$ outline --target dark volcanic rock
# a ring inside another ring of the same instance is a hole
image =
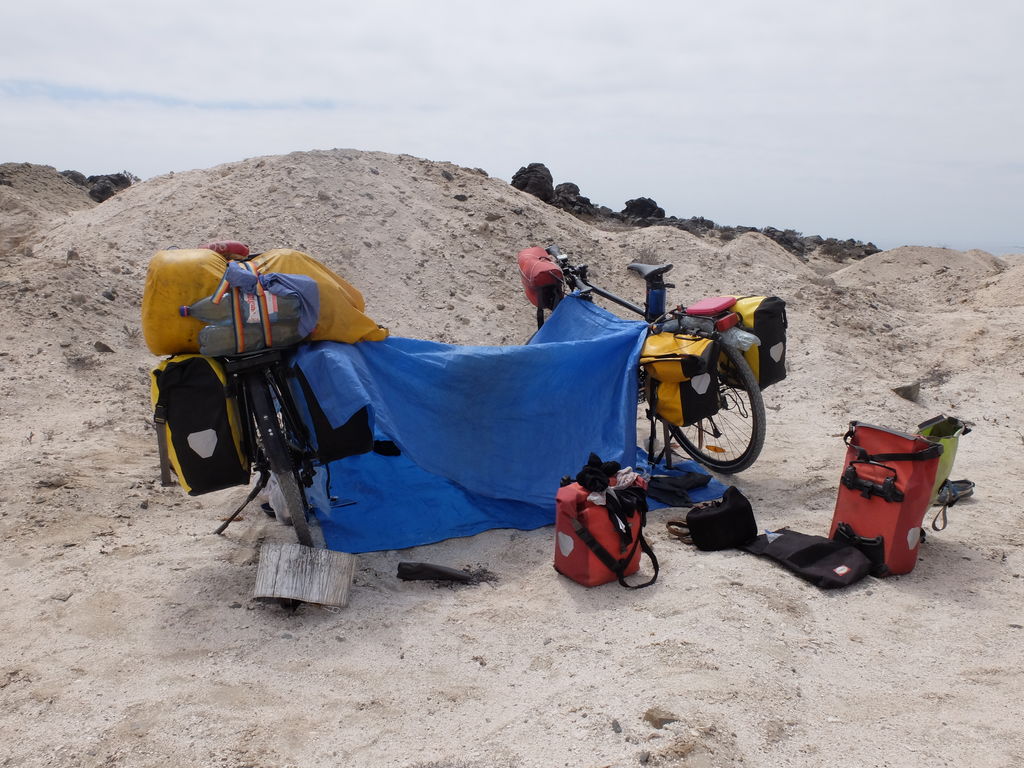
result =
[[[520,168],[512,178],[512,186],[518,189],[531,194],[545,202],[551,203],[555,195],[552,175],[543,163],[532,163],[527,166]]]
[[[68,179],[78,186],[85,187],[89,186],[86,176],[80,172],[73,170],[60,171],[60,175]]]
[[[717,228],[715,222],[707,218],[698,216],[680,220],[674,217],[665,220],[672,223],[671,225],[689,232],[696,235],[703,236]]]
[[[128,188],[133,182],[131,175],[125,172],[95,176],[89,176],[86,180],[89,187],[89,197],[98,202],[103,202],[124,189]]]
[[[668,226],[678,228],[700,237],[716,237],[721,241],[729,241],[744,233],[758,232],[771,239],[787,250],[805,260],[813,253],[840,262],[862,258],[880,251],[874,244],[848,239],[824,238],[818,235],[804,236],[795,230],[766,227],[762,229],[746,226],[724,226],[702,216],[681,219],[667,214],[653,199],[642,197],[628,200],[622,212],[616,212],[603,205],[597,205],[583,195],[576,183],[564,182],[554,186],[552,174],[543,163],[533,163],[518,170],[512,179],[512,186],[529,193],[554,206],[599,225],[603,223],[620,227],[624,224],[637,227]]]
[[[550,204],[578,216],[600,216],[600,211],[588,198],[581,195],[579,187],[575,183],[568,182],[557,185],[554,189],[554,194]]]
[[[802,238],[802,234],[791,229],[779,230],[773,227],[766,227],[761,230],[762,234],[778,243],[788,250],[798,255],[805,256],[807,248]]]
[[[657,205],[655,201],[649,198],[642,197],[627,201],[622,212],[623,217],[638,219],[649,219],[647,218],[661,219],[665,219],[665,211]]]
[[[834,238],[826,238],[816,245],[819,254],[830,258],[839,263],[849,260],[857,260],[881,251],[872,243],[865,243],[851,239],[841,240]]]
[[[97,202],[103,202],[115,194],[130,186],[140,179],[127,171],[114,174],[95,175],[87,177],[80,172],[73,170],[65,170],[60,172],[61,175],[76,185],[87,189],[90,197]]]

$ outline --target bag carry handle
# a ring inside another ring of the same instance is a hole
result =
[[[926,429],[947,422],[956,427],[954,431],[960,431],[961,436],[965,435],[971,432],[971,428],[964,422],[954,417],[949,417],[942,414],[918,424],[918,433],[921,434]],[[956,435],[951,434],[949,435],[939,435],[935,437],[952,437]],[[931,436],[924,435],[926,438]]]
[[[867,460],[854,460],[848,465],[841,478],[842,484],[852,490],[860,491],[862,496],[866,498],[878,496],[889,502],[897,503],[904,501],[904,494],[895,484],[898,474],[895,469],[875,461]],[[877,467],[892,473],[892,477],[887,477],[881,484],[860,477],[856,468],[857,464]]]
[[[666,527],[669,533],[679,539],[684,543],[691,546],[693,543],[690,527],[684,521],[678,520],[670,520],[666,522]]]
[[[912,440],[916,437],[926,441],[926,438],[919,436],[909,436],[879,427],[858,422],[851,422],[848,430],[843,439],[845,444],[857,452],[859,460],[880,462],[891,461],[926,461],[942,455],[943,449],[942,444],[929,442],[929,446],[916,452],[869,454],[863,447],[851,444],[857,426],[865,426]]]

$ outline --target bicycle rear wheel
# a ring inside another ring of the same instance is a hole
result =
[[[766,417],[762,395],[753,372],[740,350],[723,344],[719,367],[719,412],[687,427],[668,424],[669,433],[692,458],[712,470],[724,474],[736,473],[750,467],[760,454],[765,439]]]
[[[258,438],[270,466],[270,470],[278,483],[285,506],[284,512],[290,519],[300,544],[313,547],[314,543],[307,517],[307,506],[299,482],[294,462],[273,401],[270,385],[263,372],[255,372],[246,377],[248,401],[255,419]]]

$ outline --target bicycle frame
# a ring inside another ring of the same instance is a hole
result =
[[[309,445],[308,431],[300,416],[285,378],[285,366],[281,349],[272,349],[245,356],[223,358],[224,365],[239,403],[240,412],[247,427],[246,432],[247,448],[253,449],[256,443],[253,431],[247,384],[262,384],[270,387],[273,397],[280,409],[288,432],[300,439],[305,447]],[[312,470],[306,466],[310,461],[305,456],[301,470],[304,480],[312,477]],[[254,449],[249,455],[255,455]]]
[[[552,245],[545,249],[556,261],[562,269],[564,274],[568,276],[567,281],[574,290],[579,290],[585,298],[590,299],[589,293],[594,293],[627,309],[643,317],[649,322],[653,322],[654,318],[649,317],[649,311],[615,294],[588,283],[587,265],[574,266],[569,264],[567,257],[563,255],[557,246]],[[664,313],[664,289],[670,287],[662,282],[662,310],[657,317]],[[648,283],[648,295],[647,306],[650,307],[650,298],[651,288]]]
[[[656,414],[653,406],[648,408],[647,416],[651,424],[651,436],[648,442],[648,455],[652,454],[656,424],[661,421],[666,431],[664,454],[670,468],[669,434],[694,458],[715,470],[728,474],[745,469],[757,459],[764,441],[764,407],[759,385],[744,356],[751,345],[760,343],[759,337],[743,328],[741,316],[730,309],[735,299],[724,300],[712,299],[691,308],[694,314],[680,306],[666,310],[666,289],[675,287],[665,282],[664,275],[672,269],[672,264],[653,265],[635,264],[628,267],[646,280],[645,303],[643,307],[590,283],[587,265],[573,265],[556,245],[545,249],[561,270],[564,284],[588,301],[597,295],[643,317],[651,334],[668,333],[708,339],[720,345],[721,353],[717,363],[721,387],[719,409],[712,414],[690,421],[668,421]],[[640,402],[644,401],[649,386],[640,370]],[[538,328],[543,322],[543,310],[538,306]]]
[[[260,473],[256,491],[263,487],[271,474],[279,475],[283,472],[295,475],[291,503],[284,512],[291,517],[301,544],[310,542],[309,526],[296,524],[294,516],[305,513],[308,506],[304,489],[312,485],[315,472],[313,463],[314,455],[308,430],[300,415],[286,380],[287,373],[282,349],[271,349],[244,356],[223,358],[230,385],[237,399],[244,429],[245,449],[252,460],[254,470]],[[265,444],[269,438],[274,445]]]

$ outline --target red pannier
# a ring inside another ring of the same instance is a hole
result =
[[[542,247],[532,247],[520,251],[517,257],[522,282],[526,295],[532,304],[541,309],[553,310],[563,295],[563,274],[561,269]]]
[[[848,447],[829,536],[834,539],[841,525],[845,529],[839,533],[863,542],[880,537],[884,558],[884,572],[893,575],[909,573],[915,566],[921,538],[921,526],[930,503],[933,484],[943,447],[919,435],[913,435],[854,421],[843,439]]]
[[[555,542],[554,567],[559,573],[587,587],[617,581],[625,587],[638,588],[654,583],[658,572],[657,561],[642,535],[642,530],[646,520],[646,501],[628,513],[623,521],[605,506],[598,505],[588,500],[589,491],[577,483],[572,483],[559,489],[556,498]],[[652,560],[655,575],[647,583],[636,585],[625,584],[624,577],[638,572],[641,553],[646,552]],[[640,477],[634,482],[642,492],[646,490],[646,482]]]

